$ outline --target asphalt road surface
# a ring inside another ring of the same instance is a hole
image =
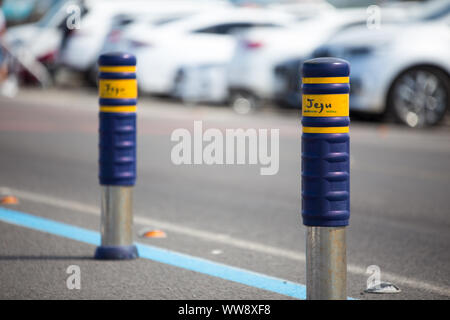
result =
[[[184,254],[188,257],[257,273],[258,277],[270,276],[301,285],[305,284],[305,227],[301,224],[300,120],[296,112],[280,113],[272,110],[241,117],[224,107],[186,106],[171,101],[140,99],[138,117],[138,180],[134,190],[135,240],[139,243]],[[399,125],[352,121],[351,127],[351,221],[348,230],[348,296],[359,299],[450,299],[450,127],[444,126],[428,130],[413,130]],[[0,180],[1,194],[11,193],[19,199],[19,204],[1,207],[92,231],[99,231],[98,137],[97,98],[95,92],[25,90],[15,99],[0,98]],[[133,261],[97,261],[92,259],[95,246],[48,230],[44,232],[0,219],[0,299],[13,299],[290,299],[294,297],[193,270],[189,267],[143,258]],[[173,165],[170,152],[176,143],[170,140],[171,133],[178,128],[193,129],[194,120],[203,120],[203,127],[223,129],[231,128],[280,129],[280,160],[278,175],[260,176],[260,165]],[[378,295],[363,293],[369,275],[365,269],[375,264],[381,269],[381,280],[391,282],[400,287],[402,293]],[[81,290],[68,290],[66,283],[69,265],[78,265],[81,271]],[[159,229],[167,234],[167,238],[143,238],[138,235],[146,229]]]

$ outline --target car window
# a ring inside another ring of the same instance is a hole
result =
[[[61,20],[59,24],[57,26],[58,29],[65,30],[67,29],[67,18],[72,14],[66,12],[64,16],[66,18],[62,20]],[[85,6],[82,6],[78,8],[80,8],[80,13],[79,11],[80,16],[79,18],[81,19],[86,16],[89,11]]]
[[[431,21],[435,20],[444,19],[450,15],[450,0],[432,0],[421,5],[415,8],[415,9],[411,14],[411,19],[417,21]]]
[[[200,33],[221,34],[225,35],[227,34],[231,34],[239,30],[239,31],[244,30],[255,27],[277,27],[278,25],[271,23],[250,23],[245,22],[241,23],[229,23],[216,25],[205,28],[199,29],[192,31],[195,33]]]
[[[123,27],[132,23],[136,20],[136,17],[132,16],[124,15],[118,15],[113,18],[112,25],[114,27]]]
[[[379,4],[380,1],[374,0],[325,0],[333,6],[337,8],[361,7],[367,7],[371,5],[375,5]]]
[[[447,16],[450,16],[450,4],[447,4],[446,6],[428,14],[423,17],[423,20],[428,21],[433,20],[437,20],[443,18]]]
[[[57,4],[52,6],[48,12],[37,22],[37,26],[42,27],[47,27],[55,18],[55,17],[64,15],[65,18],[65,11],[67,7],[67,3],[61,2]]]
[[[215,25],[200,29],[195,30],[194,33],[201,33],[220,34],[231,34],[232,30],[239,29],[245,29],[250,27],[252,25],[249,23],[228,23],[226,24],[221,24]]]
[[[160,26],[174,22],[182,19],[187,17],[187,15],[185,16],[177,16],[167,17],[155,20],[150,21],[150,25],[156,26]]]

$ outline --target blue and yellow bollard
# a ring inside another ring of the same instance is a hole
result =
[[[344,60],[335,58],[319,58],[305,61],[303,65],[302,94],[302,123],[303,127],[302,138],[302,213],[303,223],[307,228],[306,254],[307,262],[307,299],[347,299],[346,284],[347,267],[346,262],[346,227],[349,223],[350,209],[349,123],[349,98],[350,86],[349,82],[350,68],[349,63]]]
[[[100,111],[99,116],[99,179],[102,187],[101,208],[101,245],[96,249],[95,259],[109,259],[113,260],[126,259],[133,259],[138,257],[137,249],[133,242],[132,190],[136,179],[136,110],[137,98],[136,59],[133,55],[124,53],[108,53],[100,56],[98,61],[99,67],[99,78],[98,82]]]

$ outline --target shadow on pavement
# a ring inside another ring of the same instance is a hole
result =
[[[94,260],[94,256],[47,256],[43,255],[29,256],[9,255],[11,256],[0,256],[0,261],[13,260]]]

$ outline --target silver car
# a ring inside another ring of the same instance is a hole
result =
[[[421,127],[435,125],[442,119],[449,108],[450,100],[450,0],[431,1],[423,5],[418,14],[413,14],[409,22],[393,24],[382,24],[377,27],[361,26],[349,29],[339,34],[327,43],[315,50],[314,57],[327,56],[339,57],[348,60],[351,64],[351,93],[350,108],[354,111],[360,111],[379,115],[390,114],[394,115],[397,119],[411,127]]]

